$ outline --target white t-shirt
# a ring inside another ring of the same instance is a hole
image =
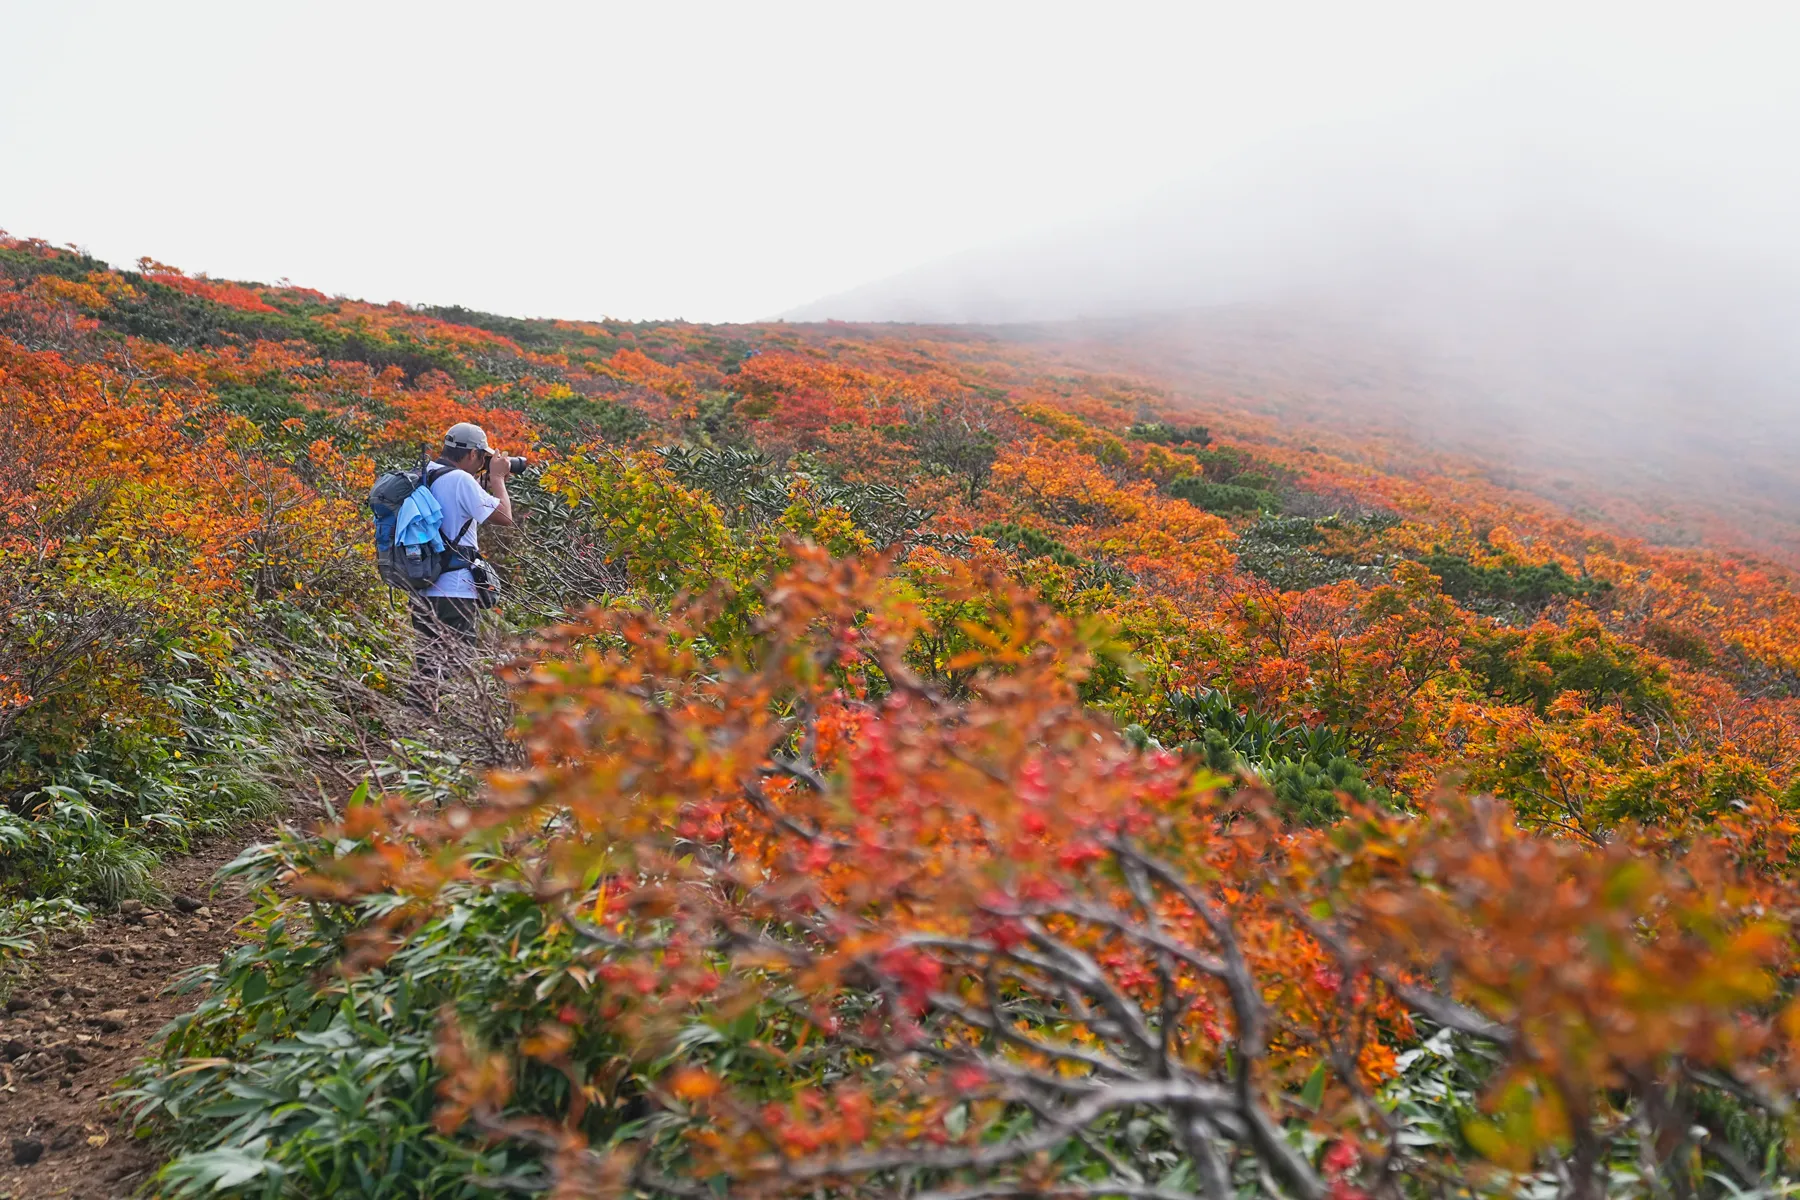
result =
[[[467,530],[457,544],[470,548],[478,547],[478,528],[499,506],[500,500],[483,489],[472,475],[460,469],[452,469],[442,473],[431,485],[431,490],[443,512],[441,536],[450,545],[467,523]],[[434,597],[476,598],[477,594],[471,572],[466,568],[444,573],[425,594]]]

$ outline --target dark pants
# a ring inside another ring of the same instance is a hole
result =
[[[457,662],[469,658],[476,642],[478,602],[472,598],[415,596],[410,598],[411,621],[415,634],[415,669],[409,695],[415,705],[435,712],[437,696],[448,673]]]

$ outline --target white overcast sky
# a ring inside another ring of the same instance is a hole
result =
[[[1100,214],[1273,139],[1424,108],[1482,81],[1549,72],[1673,116],[1759,115],[1795,104],[1800,57],[1800,3],[1272,3],[870,3],[397,3],[0,0],[0,229],[80,246],[120,264],[144,254],[214,276],[292,281],[365,299],[464,304],[518,315],[752,320],[973,247]]]

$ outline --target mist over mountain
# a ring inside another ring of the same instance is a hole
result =
[[[1542,473],[1547,490],[1623,489],[1653,513],[1672,490],[1766,524],[1779,542],[1800,506],[1800,243],[1794,112],[1778,105],[1751,113],[1671,114],[1514,80],[1470,93],[1438,111],[1299,136],[1211,169],[1182,185],[1081,225],[968,252],[786,313],[790,319],[1058,324],[1058,338],[1084,337],[1101,359],[1158,373],[1175,387],[1202,395],[1222,391],[1275,412],[1284,402],[1341,406],[1343,418],[1475,455],[1496,470]],[[1675,541],[1701,536],[1672,517],[1642,530]]]

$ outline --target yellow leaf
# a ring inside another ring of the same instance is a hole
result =
[[[1474,1118],[1464,1123],[1463,1132],[1471,1146],[1486,1159],[1513,1171],[1522,1172],[1530,1168],[1533,1156],[1531,1148],[1509,1138],[1498,1126],[1484,1119]]]

